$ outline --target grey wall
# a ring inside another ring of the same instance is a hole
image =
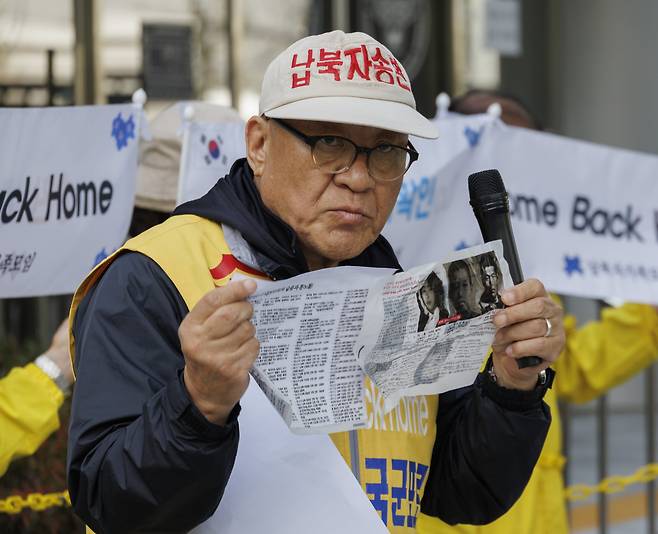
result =
[[[542,124],[546,124],[549,119],[550,89],[549,46],[551,46],[550,27],[550,5],[549,0],[521,0],[522,34],[522,54],[518,57],[501,57],[500,67],[501,71],[500,89],[505,92],[519,97],[531,112]]]
[[[562,134],[602,143],[639,150],[658,153],[658,2],[650,0],[558,0],[551,3],[549,45],[551,90],[549,94],[549,124]]]

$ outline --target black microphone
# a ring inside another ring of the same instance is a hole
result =
[[[470,202],[479,225],[484,242],[488,242],[500,239],[503,245],[504,256],[508,264],[512,280],[515,285],[521,283],[524,279],[511,224],[509,212],[509,198],[499,171],[495,169],[491,169],[471,174],[468,179]],[[542,363],[542,359],[537,356],[528,356],[517,359],[517,364],[520,369],[535,366]]]

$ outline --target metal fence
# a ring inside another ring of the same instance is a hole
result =
[[[0,346],[35,346],[39,351],[47,348],[54,332],[59,324],[67,317],[71,296],[69,295],[63,296],[0,300]]]

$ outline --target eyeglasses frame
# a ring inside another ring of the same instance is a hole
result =
[[[332,174],[338,174],[348,171],[354,163],[360,153],[366,154],[366,166],[369,176],[378,181],[390,183],[395,181],[402,177],[409,169],[414,162],[419,158],[419,153],[409,140],[406,147],[388,143],[383,143],[371,148],[358,145],[348,138],[337,135],[326,135],[309,136],[300,131],[281,119],[267,117],[272,120],[289,132],[304,142],[310,147],[312,156],[316,145],[322,138],[332,137],[346,141],[354,146],[356,150],[353,159],[346,168]],[[382,179],[371,175],[368,163],[369,159],[371,153],[382,145],[386,145],[406,151],[410,157],[410,162],[402,174],[391,179]]]

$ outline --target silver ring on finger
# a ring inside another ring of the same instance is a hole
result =
[[[547,318],[545,318],[547,329],[546,334],[545,332],[544,337],[548,337],[551,335],[552,331],[552,325],[551,321]]]

